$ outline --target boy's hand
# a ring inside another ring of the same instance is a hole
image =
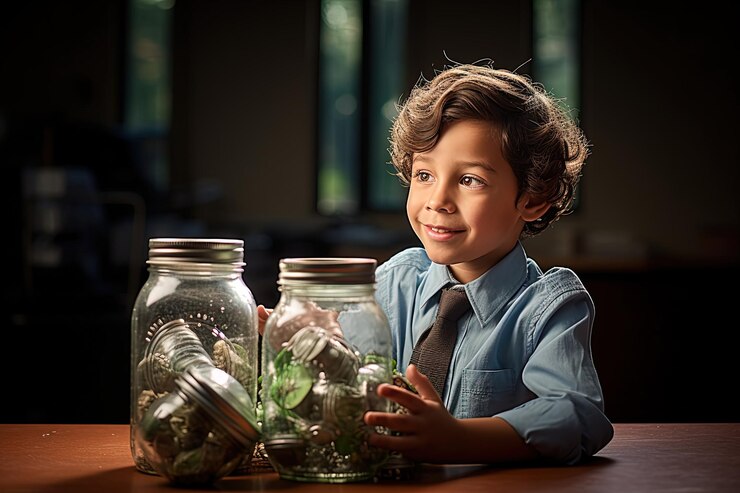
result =
[[[377,387],[378,395],[394,401],[408,410],[406,414],[374,412],[367,412],[364,417],[365,423],[371,426],[382,426],[403,434],[400,436],[372,434],[367,441],[372,445],[401,452],[405,456],[416,461],[441,463],[450,461],[454,445],[459,440],[461,424],[446,409],[428,378],[418,371],[415,365],[409,365],[405,375],[418,391],[418,395],[394,385],[382,384]]]
[[[258,327],[259,335],[263,335],[264,331],[265,323],[271,313],[272,313],[273,309],[269,309],[261,304],[257,306],[258,321],[259,319]]]

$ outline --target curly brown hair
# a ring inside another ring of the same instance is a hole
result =
[[[459,120],[479,120],[493,123],[501,134],[503,156],[511,166],[518,182],[517,200],[524,192],[545,200],[552,206],[539,220],[526,223],[520,238],[532,237],[540,233],[561,216],[571,211],[576,186],[580,178],[582,166],[589,154],[589,144],[582,131],[552,96],[538,83],[532,81],[529,77],[506,70],[493,68],[491,64],[458,64],[446,67],[430,80],[420,78],[403,104],[391,128],[390,149],[391,161],[401,182],[408,187],[410,182],[413,154],[429,151],[435,146],[444,127]]]

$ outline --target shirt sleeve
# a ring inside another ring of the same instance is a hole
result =
[[[604,413],[603,396],[592,358],[590,345],[594,314],[593,302],[583,287],[554,293],[551,299],[537,307],[537,315],[533,318],[528,342],[531,346],[532,354],[523,369],[522,378],[524,385],[536,395],[534,399],[497,415],[508,422],[528,444],[535,448],[543,458],[566,464],[574,464],[602,449],[613,438],[613,427]]]

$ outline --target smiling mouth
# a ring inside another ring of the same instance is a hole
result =
[[[446,228],[438,226],[433,226],[427,225],[428,230],[429,230],[434,233],[441,234],[454,233],[463,231],[464,230]]]

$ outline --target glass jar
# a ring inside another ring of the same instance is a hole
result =
[[[245,392],[235,404],[241,414],[251,417],[256,416],[258,364],[258,319],[254,297],[242,278],[244,253],[242,240],[197,238],[155,238],[149,240],[148,278],[139,292],[132,311],[131,328],[131,379],[130,446],[136,469],[149,474],[163,474],[147,460],[137,428],[152,404],[174,393],[184,394],[176,382],[189,369],[197,369],[202,373],[218,369],[229,375]],[[234,473],[247,472],[255,442],[241,450],[242,458]],[[212,394],[222,392],[218,385],[213,384]],[[208,380],[202,380],[199,388],[208,388]]]
[[[280,260],[279,287],[282,296],[265,324],[262,346],[262,377],[261,398],[263,409],[262,440],[269,459],[281,478],[300,481],[340,483],[372,479],[387,457],[387,452],[367,443],[368,434],[382,431],[364,424],[363,415],[367,410],[390,411],[390,402],[377,396],[376,385],[392,382],[391,334],[387,318],[375,300],[375,260],[363,258],[289,258]]]

